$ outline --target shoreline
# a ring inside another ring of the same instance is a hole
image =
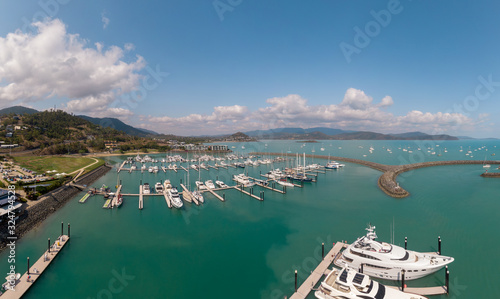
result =
[[[20,215],[16,223],[17,224],[16,229],[17,240],[19,240],[32,229],[37,227],[48,217],[62,207],[77,194],[83,190],[66,184],[42,196],[36,204],[26,207]],[[76,181],[76,183],[88,185],[96,181],[112,169],[111,166],[105,164],[85,174]],[[3,225],[0,229],[0,236],[2,240],[0,243],[0,252],[7,248],[8,240],[7,241],[8,232],[7,225]]]

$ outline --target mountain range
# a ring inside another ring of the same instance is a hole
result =
[[[412,140],[444,140],[475,139],[467,136],[461,136],[457,137],[443,134],[439,135],[432,135],[421,132],[412,132],[393,134],[384,134],[375,132],[346,130],[323,127],[304,128],[280,128],[265,130],[258,130],[242,132],[250,137],[261,139],[269,139],[312,140],[316,139],[321,140]],[[77,116],[103,127],[110,127],[123,132],[129,135],[143,137],[155,135],[160,135],[156,132],[134,127],[127,124],[116,118],[96,118],[83,115]],[[0,110],[0,115],[4,115],[12,113],[19,114],[32,114],[38,112],[37,110],[21,106],[15,106],[6,108]],[[224,135],[206,136],[211,137],[223,136]]]

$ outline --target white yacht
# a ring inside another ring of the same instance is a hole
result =
[[[245,187],[250,187],[255,185],[255,182],[251,181],[248,177],[243,174],[238,174],[240,175],[234,175],[233,178],[236,182],[244,186]]]
[[[173,206],[177,208],[181,208],[183,205],[183,203],[179,195],[177,188],[173,187],[168,191],[168,196]]]
[[[150,185],[148,183],[144,183],[143,186],[143,194],[150,194]]]
[[[169,191],[172,187],[170,180],[166,179],[164,183],[164,192],[169,192]]]
[[[405,279],[412,280],[420,278],[435,272],[454,261],[454,258],[440,255],[433,253],[423,253],[407,250],[401,247],[387,243],[377,241],[377,236],[375,232],[375,226],[370,225],[367,229],[367,235],[359,238],[342,252],[342,256],[334,263],[340,267],[348,267],[357,270],[375,278],[380,278],[390,280],[399,280],[401,275],[401,270],[405,269]]]
[[[208,180],[206,181],[205,182],[205,186],[210,189],[215,189],[215,186],[212,180]]]
[[[377,282],[372,280],[366,275],[359,273],[351,269],[345,268],[340,270],[334,269],[328,274],[315,293],[315,297],[321,299],[335,299],[339,298],[366,299],[426,299],[426,297],[410,293],[405,293],[393,288],[387,287]]]
[[[203,190],[207,189],[207,188],[203,182],[201,181],[196,181],[195,183],[197,187],[198,190]]]
[[[286,178],[283,178],[275,180],[275,182],[283,186],[288,187],[294,187],[294,184],[289,182],[288,182]]]
[[[155,185],[155,189],[156,193],[161,194],[163,194],[163,184],[162,186],[161,182],[157,182]]]
[[[215,182],[218,187],[222,188],[226,188],[229,186],[227,185],[222,181],[218,180]]]
[[[193,191],[192,194],[195,199],[202,203],[204,203],[204,198],[201,192],[197,191]]]

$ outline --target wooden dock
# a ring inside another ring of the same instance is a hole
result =
[[[67,242],[69,241],[69,236],[63,235],[57,239],[51,247],[50,252],[46,251],[29,269],[29,276],[30,278],[28,282],[28,272],[24,273],[14,288],[14,290],[8,290],[3,294],[1,296],[2,299],[10,299],[21,298],[37,280],[47,268],[59,253]]]
[[[436,286],[434,287],[405,287],[404,290],[405,293],[409,293],[423,296],[427,296],[444,295],[448,294],[447,287],[445,286]],[[401,291],[401,287],[391,286],[385,286],[387,287],[395,289]]]
[[[164,191],[164,194],[163,194],[168,207],[168,208],[172,208],[172,205],[169,197],[168,196],[166,191]]]
[[[208,188],[203,191],[205,191],[209,192],[221,201],[224,202],[225,200],[225,199],[216,193],[214,192],[215,191],[209,188]]]
[[[336,257],[344,247],[347,247],[347,245],[340,242],[337,242],[329,252],[325,256],[321,262],[311,274],[302,284],[297,290],[289,299],[305,299],[319,281],[323,276],[330,272],[328,269]]]
[[[139,188],[139,209],[142,210],[143,208],[143,185],[140,185]]]
[[[246,191],[240,188],[238,187],[240,186],[234,186],[233,188],[241,192],[254,198],[260,200],[258,201],[263,201],[263,199],[258,196],[257,196]]]
[[[123,162],[120,166],[117,171],[119,173],[127,162],[127,160],[123,161]]]
[[[282,190],[276,189],[268,185],[267,186],[262,184],[256,183],[256,185],[257,185],[264,188],[277,192],[283,194],[287,193],[286,192]]]

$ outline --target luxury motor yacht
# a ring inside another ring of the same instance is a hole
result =
[[[222,181],[218,180],[214,183],[217,183],[215,184],[221,188],[226,188],[229,186]]]
[[[157,182],[155,185],[155,189],[156,193],[161,194],[163,194],[163,184],[162,186],[161,182]]]
[[[177,188],[173,187],[168,191],[168,196],[171,201],[172,205],[177,208],[181,208],[183,205],[183,203],[179,195]]]
[[[143,194],[150,194],[150,185],[148,183],[144,183],[143,186]]]
[[[405,293],[393,288],[387,287],[377,282],[372,280],[366,275],[359,273],[352,269],[345,268],[340,270],[334,269],[330,272],[315,293],[316,298],[323,299],[351,298],[354,299],[426,299],[427,297],[409,293]]]
[[[197,187],[198,190],[203,190],[207,189],[207,188],[203,182],[201,181],[196,181],[195,183]]]
[[[248,178],[248,177],[243,174],[238,174],[240,175],[234,175],[233,178],[234,180],[245,187],[250,187],[255,185],[255,183]]]
[[[210,189],[215,189],[215,186],[212,180],[208,180],[206,181],[205,182],[205,186]]]
[[[170,180],[166,179],[163,184],[164,184],[164,192],[168,192],[172,187]]]
[[[377,236],[375,232],[375,226],[369,225],[366,236],[360,237],[343,251],[342,256],[334,263],[340,267],[348,267],[359,271],[372,277],[390,280],[399,280],[401,275],[401,270],[405,269],[405,280],[412,280],[420,278],[435,272],[454,261],[454,258],[432,253],[423,253],[407,250],[401,247],[387,243],[377,241]]]

